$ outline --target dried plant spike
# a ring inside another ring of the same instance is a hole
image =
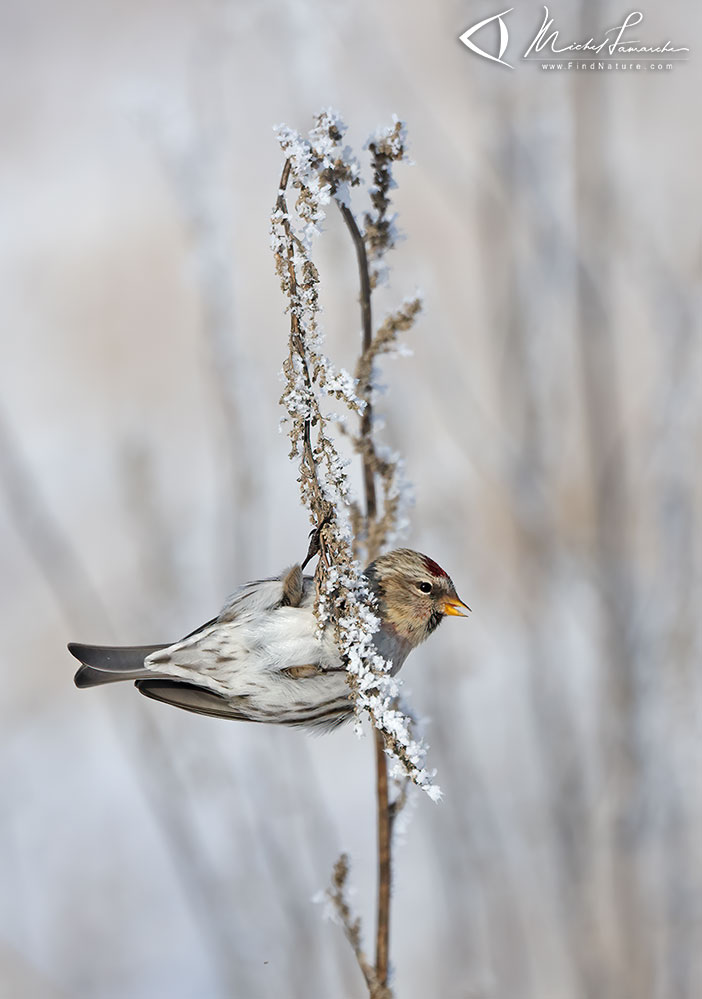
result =
[[[347,854],[342,854],[334,865],[331,884],[326,894],[331,905],[333,916],[341,925],[352,948],[358,964],[366,982],[370,999],[392,999],[392,992],[385,982],[379,980],[377,969],[372,966],[363,948],[360,918],[354,917],[347,898],[347,884],[349,872],[349,860]]]
[[[402,464],[398,456],[374,444],[372,430],[373,365],[379,356],[394,347],[398,333],[410,327],[420,307],[418,299],[407,302],[384,321],[376,335],[372,335],[367,250],[378,261],[395,239],[387,210],[392,179],[391,164],[405,156],[405,128],[396,118],[389,129],[379,130],[369,142],[374,181],[371,191],[371,212],[366,215],[382,235],[370,241],[359,232],[350,204],[350,191],[360,183],[360,166],[352,151],[341,143],[347,127],[336,111],[321,111],[307,137],[283,125],[276,129],[286,159],[272,220],[272,238],[276,267],[287,302],[290,321],[289,351],[283,365],[284,387],[281,402],[286,410],[292,457],[298,460],[301,498],[318,533],[319,557],[315,571],[316,611],[320,628],[333,628],[359,716],[365,711],[382,734],[385,748],[412,781],[435,797],[439,793],[424,763],[424,744],[413,735],[413,722],[397,705],[400,681],[390,675],[389,664],[377,653],[372,638],[380,624],[372,605],[372,596],[358,560],[359,536],[374,555],[396,531],[404,489],[401,482]],[[322,350],[323,340],[317,287],[320,277],[310,252],[332,200],[341,210],[357,246],[364,301],[364,350],[355,377],[335,367]],[[338,451],[321,401],[330,395],[360,417],[360,434],[355,445],[364,462],[367,497],[373,495],[372,507],[361,517],[353,497],[345,461]],[[383,491],[383,507],[378,516],[375,495],[376,477]],[[292,212],[287,204],[290,187],[298,193]]]
[[[390,206],[390,192],[396,185],[392,171],[392,164],[408,159],[406,126],[394,115],[392,126],[377,129],[367,140],[366,147],[370,152],[373,175],[373,183],[370,190],[371,209],[364,215],[364,236],[368,252],[371,287],[374,288],[385,281],[388,273],[383,261],[384,254],[394,247],[400,237],[395,225],[396,216],[388,214]]]

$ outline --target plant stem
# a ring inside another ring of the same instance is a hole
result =
[[[378,848],[378,880],[376,936],[376,980],[381,987],[387,986],[389,960],[389,938],[392,860],[391,853],[391,831],[392,819],[389,799],[387,761],[383,736],[379,729],[374,729],[375,746],[377,802]],[[352,211],[345,205],[338,203],[343,218],[352,237],[356,251],[361,291],[360,300],[363,333],[362,340],[362,349],[364,353],[370,349],[372,340],[371,286],[365,242]],[[377,515],[377,504],[374,473],[367,448],[362,448],[367,534],[371,539],[370,527]],[[370,440],[372,433],[372,388],[369,375],[369,383],[358,388],[366,403],[361,419],[361,441]],[[368,550],[368,558],[371,562],[379,552]]]
[[[343,218],[350,232],[356,251],[361,289],[360,300],[363,333],[362,338],[362,349],[364,353],[370,349],[372,336],[371,287],[365,243],[354,216],[350,209],[345,205],[338,203]],[[364,451],[363,467],[366,508],[367,528],[376,519],[377,505],[374,473],[366,452]],[[361,419],[361,440],[370,439],[372,433],[372,417],[371,384],[360,386],[361,395],[366,404]],[[375,551],[368,551],[369,562],[379,554]]]
[[[377,933],[376,938],[376,976],[380,985],[386,986],[388,977],[389,955],[389,930],[391,887],[391,816],[388,787],[387,762],[383,737],[379,729],[374,729],[375,743],[377,791],[378,855]]]

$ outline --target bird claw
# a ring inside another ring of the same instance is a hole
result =
[[[318,526],[311,531],[309,536],[310,540],[306,557],[300,567],[303,571],[313,557],[319,553],[320,549],[320,538],[322,530],[327,524],[331,522],[332,518],[329,514],[322,521]]]

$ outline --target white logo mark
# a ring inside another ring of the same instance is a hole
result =
[[[511,12],[514,8],[510,8],[501,13],[494,15],[483,20],[466,30],[459,38],[471,51],[489,60],[494,61],[510,68],[514,67],[502,59],[508,43],[508,30],[506,25],[502,19],[505,15]],[[491,54],[482,50],[471,40],[471,36],[485,26],[495,20],[499,21],[500,35],[499,51],[497,57]]]

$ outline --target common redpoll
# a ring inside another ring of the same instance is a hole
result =
[[[251,582],[239,587],[218,616],[175,644],[116,648],[70,643],[68,649],[82,664],[74,679],[80,689],[120,680],[132,680],[143,695],[201,714],[252,721],[331,728],[351,717],[353,706],[340,657],[329,628],[319,637],[314,609],[315,581],[297,565],[280,577]],[[423,554],[400,548],[378,558],[364,571],[376,599],[381,625],[373,637],[378,653],[392,663],[392,674],[399,670],[409,653],[435,630],[445,615],[463,616],[469,608],[459,599],[451,579],[439,565]]]

